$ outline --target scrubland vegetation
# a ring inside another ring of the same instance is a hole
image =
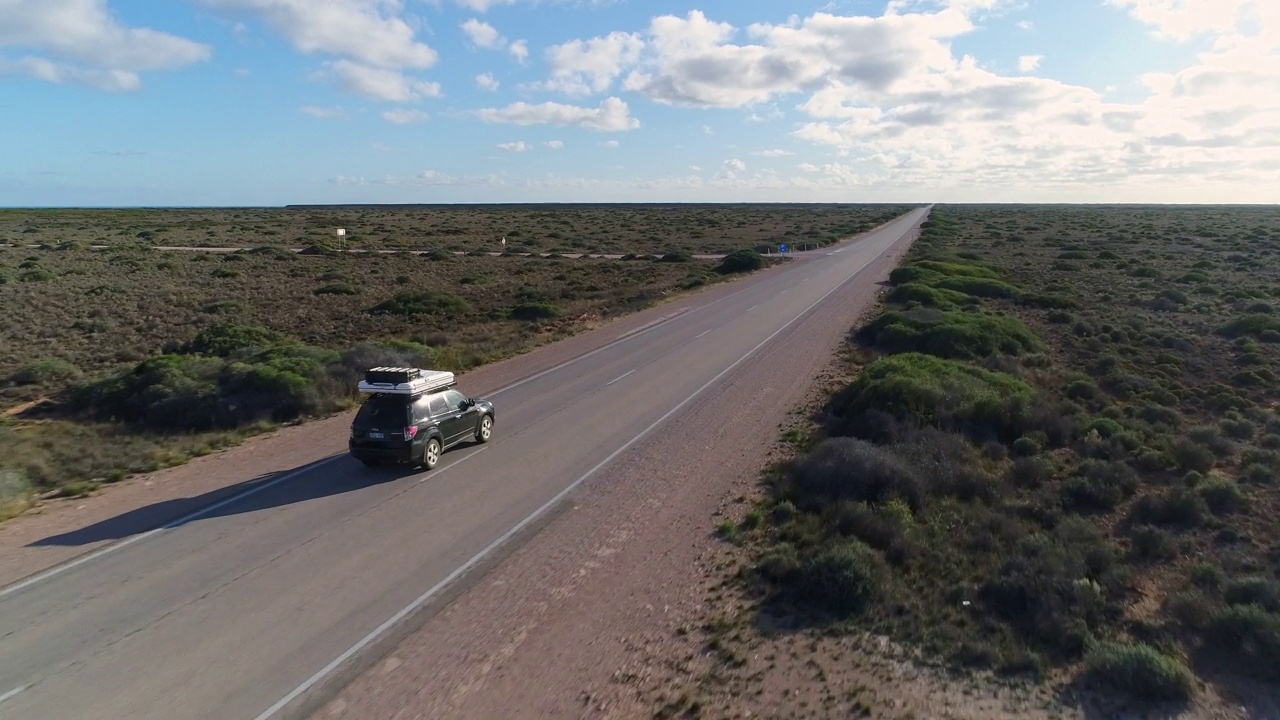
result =
[[[387,209],[383,208],[240,210],[0,211],[0,252],[0,298],[11,310],[0,322],[0,520],[26,509],[35,493],[81,494],[128,476],[184,462],[277,426],[342,410],[355,400],[354,385],[365,368],[378,364],[419,365],[462,371],[562,338],[685,292],[761,269],[770,262],[746,244],[774,233],[828,242],[893,218],[894,208],[857,206],[713,209],[546,207]],[[501,231],[515,249],[583,248],[574,238],[595,237],[589,249],[624,249],[625,259],[497,256],[474,250]],[[425,254],[336,253],[318,233],[337,225],[350,229],[349,244],[376,249],[411,247]],[[155,250],[154,245],[245,245],[232,254]],[[699,260],[694,253],[725,249],[722,260]],[[302,254],[285,250],[301,240],[311,244]]]
[[[110,245],[133,242],[162,246],[226,247],[329,247],[335,243],[334,229],[346,228],[345,246],[350,249],[464,252],[501,251],[500,238],[507,238],[506,249],[514,252],[660,255],[677,251],[694,254],[725,254],[744,248],[776,250],[779,243],[823,245],[862,231],[912,210],[912,205],[709,204],[651,205],[564,204],[560,205],[454,205],[294,207],[280,208],[77,210],[0,210],[0,243]]]
[[[848,350],[856,378],[831,398],[809,432],[792,432],[797,456],[769,472],[765,505],[721,532],[752,549],[756,559],[743,578],[770,617],[797,615],[829,632],[880,632],[948,666],[1083,687],[1132,702],[1188,702],[1205,682],[1243,705],[1280,681],[1280,387],[1280,212],[1272,208],[1072,208],[938,207],[885,294],[881,313],[851,333]]]

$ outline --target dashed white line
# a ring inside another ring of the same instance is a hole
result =
[[[712,330],[707,330],[695,337],[697,338],[694,339],[699,339],[712,332]]]
[[[759,307],[759,304],[755,305],[754,305],[749,308],[748,308],[747,312],[749,312]]]
[[[25,686],[21,687],[15,688],[7,692],[0,696],[0,704],[12,698],[25,690]]]
[[[235,503],[341,459],[347,455],[343,454],[330,457],[303,467],[251,488],[224,500],[200,509],[162,526],[108,546],[13,585],[0,589],[0,598],[4,597],[54,577],[74,568],[98,558],[122,549],[140,541],[180,526],[209,514],[223,507]]]
[[[606,384],[606,386],[610,386],[616,383],[630,375],[636,372],[638,368],[627,372],[611,381]]]

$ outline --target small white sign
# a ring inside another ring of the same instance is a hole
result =
[[[336,230],[336,235],[339,237],[344,237],[346,233],[346,229],[340,228]]]

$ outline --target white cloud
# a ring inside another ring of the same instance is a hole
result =
[[[1033,30],[1035,26],[1033,21],[1025,20],[1017,23],[1018,29],[1025,31],[1029,31]]]
[[[427,170],[413,176],[405,178],[388,175],[370,180],[363,177],[355,177],[339,175],[329,180],[331,184],[342,186],[416,186],[420,187],[471,186],[499,187],[507,184],[503,173],[499,173],[479,176],[454,176],[442,171]]]
[[[460,26],[472,44],[480,48],[492,50],[508,50],[520,63],[524,63],[528,56],[528,50],[527,41],[521,40],[510,42],[504,37],[491,25],[472,17]]]
[[[473,18],[461,24],[461,28],[473,44],[482,48],[491,49],[505,47],[505,40],[493,26]]]
[[[440,84],[415,79],[395,70],[368,66],[343,59],[327,64],[341,89],[373,99],[396,102],[405,102],[424,98],[441,96]]]
[[[497,91],[500,86],[499,80],[498,82],[491,73],[482,73],[484,74],[477,75],[475,79],[476,85],[480,88],[489,91]]]
[[[759,155],[757,156],[772,158],[792,156],[796,153],[782,149],[770,149],[768,150],[760,151],[753,154]]]
[[[526,142],[522,141],[517,142],[501,143],[496,147],[509,152],[528,152],[531,148]]]
[[[576,96],[605,92],[625,68],[638,62],[645,45],[643,39],[637,34],[615,32],[606,36],[592,38],[586,41],[576,40],[549,48],[546,53],[551,69],[551,77],[541,88]]]
[[[387,111],[382,114],[382,118],[388,122],[395,124],[406,124],[427,122],[430,117],[428,113],[419,110],[404,109]]]
[[[710,126],[705,124],[701,127],[704,134],[710,136],[715,135],[714,129]]]
[[[340,107],[333,107],[327,108],[315,106],[304,106],[298,109],[303,113],[318,118],[339,118],[346,117],[346,111]]]
[[[529,54],[527,41],[522,39],[513,42],[508,46],[508,50],[517,61],[522,64],[526,62]]]
[[[742,160],[736,159],[732,159],[725,161],[724,168],[729,171],[736,172],[740,172],[745,171],[747,166]]]
[[[631,117],[628,105],[619,98],[612,97],[603,101],[598,108],[581,107],[550,102],[535,105],[522,102],[516,102],[504,108],[489,108],[475,111],[475,115],[485,122],[521,125],[527,126],[545,124],[565,126],[575,126],[602,132],[620,132],[640,128],[639,121]]]
[[[609,148],[617,148],[620,146],[620,142],[617,140],[608,140],[600,143],[602,147]]]
[[[565,145],[563,141],[555,140],[545,142],[546,147],[553,150],[559,150],[564,149]]]
[[[298,50],[308,54],[319,52],[345,56],[366,65],[400,69],[408,68],[423,69],[432,67],[437,61],[437,52],[416,40],[413,26],[398,14],[403,6],[399,0],[326,0],[319,4],[311,0],[199,0],[205,5],[222,10],[249,10],[258,13],[266,22],[291,41]]]
[[[973,57],[954,55],[953,40],[976,30],[975,19],[1003,0],[895,0],[881,17],[845,17],[822,12],[776,24],[754,24],[740,29],[694,10],[683,17],[654,17],[645,33],[631,36],[639,53],[624,58],[583,43],[559,46],[576,49],[544,85],[586,94],[621,79],[621,87],[663,104],[688,107],[746,109],[748,122],[781,115],[775,103],[787,102],[806,116],[791,135],[826,149],[841,163],[787,182],[812,183],[866,182],[869,177],[891,187],[967,192],[976,187],[1017,194],[1052,183],[1059,188],[1125,187],[1127,194],[1159,187],[1185,193],[1185,177],[1198,177],[1199,187],[1216,188],[1251,177],[1256,185],[1280,185],[1280,3],[1269,0],[1225,0],[1221,18],[1209,18],[1211,0],[1110,0],[1174,38],[1210,32],[1213,47],[1182,72],[1144,76],[1150,96],[1139,104],[1110,102],[1094,89],[1027,75],[1039,67],[1040,56],[1019,58],[1020,76],[1004,76],[981,68]],[[736,182],[765,174],[725,167],[724,178]],[[900,13],[909,6],[926,7],[918,12]]]
[[[1241,11],[1247,8],[1255,8],[1259,11],[1267,4],[1274,4],[1274,0],[1106,0],[1107,4],[1127,10],[1136,19],[1154,26],[1159,34],[1184,41],[1197,34],[1213,34],[1228,33],[1235,30]]]
[[[141,86],[139,72],[174,69],[211,59],[210,46],[149,28],[134,28],[121,25],[110,13],[105,0],[4,0],[0,5],[0,46],[46,54],[10,58],[0,57],[0,74],[16,74],[54,83],[74,82],[105,90],[119,91],[134,90]]]
[[[335,72],[329,74],[343,90],[375,99],[398,102],[439,95],[438,85],[410,77],[405,71],[431,69],[438,60],[438,52],[418,40],[410,18],[403,17],[404,3],[400,0],[326,0],[320,3],[309,0],[200,0],[204,5],[226,11],[252,11],[292,43],[295,48],[305,54],[321,53],[342,58],[324,63]]]

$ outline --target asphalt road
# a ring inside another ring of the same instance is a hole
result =
[[[800,256],[786,266],[742,282],[739,290],[566,364],[504,388],[461,388],[496,401],[496,433],[490,445],[455,448],[429,473],[370,471],[341,454],[273,483],[253,495],[155,532],[126,539],[123,547],[0,590],[0,717],[15,720],[85,718],[264,720],[298,694],[323,682],[335,663],[364,647],[385,627],[416,608],[595,472],[607,474],[609,461],[645,438],[822,301],[917,225],[928,209],[917,210],[856,242]]]

